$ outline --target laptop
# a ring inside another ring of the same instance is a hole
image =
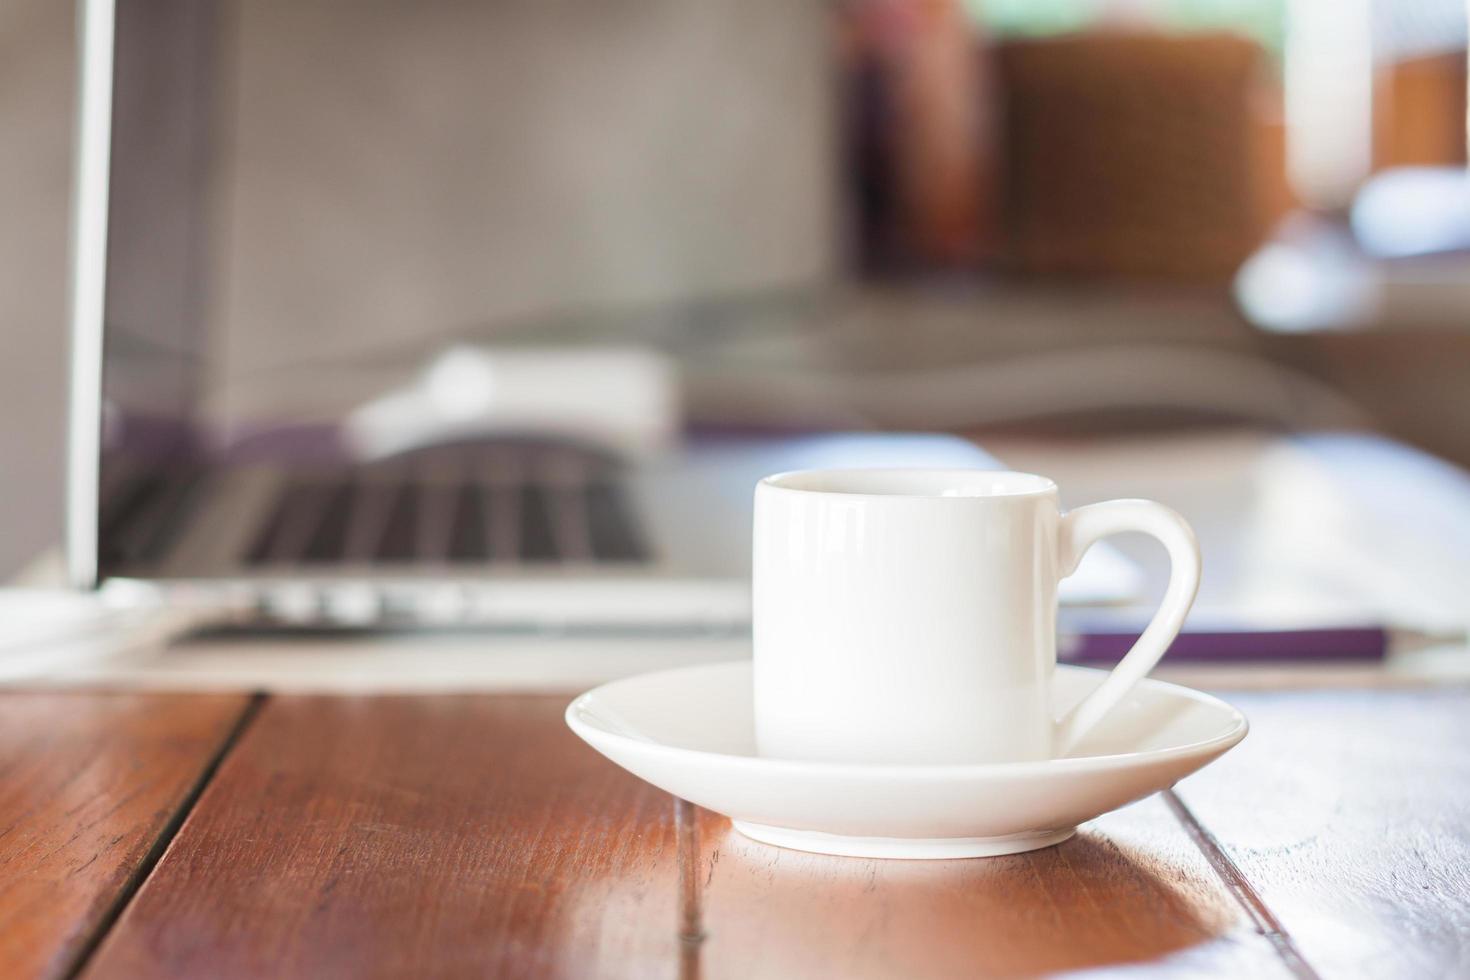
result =
[[[822,50],[828,25],[818,8],[773,1],[701,5],[645,0],[633,5],[654,20],[608,25],[580,8],[510,12],[493,5],[256,5],[240,2],[86,0],[83,7],[78,166],[74,221],[67,565],[77,587],[148,590],[216,613],[214,625],[319,629],[506,628],[745,629],[747,620],[752,487],[763,474],[817,466],[999,467],[999,463],[962,438],[929,434],[813,434],[779,437],[707,437],[641,453],[565,431],[447,431],[384,455],[358,454],[340,433],[362,401],[408,383],[432,352],[467,338],[462,325],[555,314],[568,295],[582,308],[683,309],[705,296],[801,294],[824,288],[835,271],[829,141],[820,135],[833,108]],[[1140,577],[1128,561],[1100,546],[1062,588],[1063,601],[1095,603],[1132,599]],[[764,153],[728,162],[726,124],[701,101],[738,96],[742,121],[771,140]],[[623,83],[630,93],[662,92],[676,78],[673,101],[630,105],[609,129],[596,102]],[[656,176],[620,166],[687,109]],[[598,73],[539,72],[533,52],[571,58],[596,41]],[[752,193],[741,201],[751,230],[734,236],[721,215],[722,174]],[[628,253],[683,257],[680,274],[627,262]],[[666,206],[671,195],[683,201],[656,223],[627,202]],[[544,220],[523,221],[515,212],[526,199],[544,202]],[[690,60],[683,48],[713,35],[730,38]],[[730,97],[728,79],[750,73],[764,83]],[[567,191],[621,206],[565,207]],[[580,145],[614,161],[576,169]],[[460,94],[469,108],[424,122]]]

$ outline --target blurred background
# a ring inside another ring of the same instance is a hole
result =
[[[1078,462],[1100,437],[1210,438],[1221,432],[1378,432],[1461,465],[1470,459],[1470,185],[1466,179],[1466,22],[1461,0],[876,0],[849,2],[369,3],[168,0],[141,36],[119,36],[119,72],[133,60],[159,85],[138,87],[139,151],[180,136],[169,121],[197,112],[209,134],[179,170],[146,179],[195,199],[194,217],[161,240],[154,221],[114,221],[113,265],[164,261],[189,270],[191,334],[178,342],[152,293],[112,298],[137,314],[136,343],[201,367],[198,398],[214,440],[245,452],[275,452],[282,431],[340,424],[378,448],[412,443],[385,398],[438,364],[440,382],[472,391],[484,376],[443,367],[446,349],[600,343],[663,352],[677,368],[681,426],[693,430],[920,429],[971,434],[1012,462],[1005,445],[1050,446],[1015,465]],[[61,537],[66,371],[66,249],[75,92],[74,11],[50,0],[0,0],[0,472],[0,572],[12,572]],[[135,405],[159,391],[158,377],[110,378]]]

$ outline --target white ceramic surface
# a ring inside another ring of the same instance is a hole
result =
[[[1222,700],[1149,678],[1134,686],[1066,759],[993,764],[885,765],[770,759],[755,754],[750,661],[738,661],[656,672],[609,683],[576,698],[567,709],[566,720],[575,733],[616,764],[672,794],[732,818],[737,829],[755,839],[798,849],[853,856],[923,858],[990,856],[1034,849],[1066,840],[1078,824],[1167,787],[1223,754],[1247,734],[1246,718]],[[1055,704],[1066,711],[1104,680],[1104,672],[1062,665],[1054,671]]]
[[[958,469],[853,469],[792,472],[762,479],[755,491],[753,622],[755,730],[759,753],[773,758],[871,763],[933,764],[1037,761],[1065,754],[1154,666],[1177,634],[1199,586],[1200,557],[1193,533],[1178,514],[1150,500],[1122,500],[1093,504],[1062,514],[1054,482],[1031,474]],[[1106,683],[1069,713],[1055,710],[1050,679],[1056,663],[1057,587],[1094,542],[1125,530],[1146,533],[1163,543],[1173,563],[1169,585],[1155,618]]]

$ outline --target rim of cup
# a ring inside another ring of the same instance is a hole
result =
[[[1056,492],[1057,484],[1047,476],[1017,471],[952,468],[883,468],[808,469],[788,471],[764,477],[758,487],[791,494],[888,499],[978,500],[1038,496]]]

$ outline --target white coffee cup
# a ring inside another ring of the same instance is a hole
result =
[[[1014,472],[903,469],[899,470],[816,470],[768,476],[756,488],[754,539],[754,702],[757,750],[767,757],[883,764],[993,763],[1062,757],[1154,666],[1177,635],[1197,592],[1201,560],[1193,532],[1177,513],[1151,500],[1115,500],[1061,512],[1056,484],[1044,477]],[[1096,690],[1059,720],[1052,705],[1058,582],[1073,572],[1086,549],[1103,536],[1130,531],[1152,535],[1163,543],[1172,562],[1170,581],[1160,608],[1136,644]]]

